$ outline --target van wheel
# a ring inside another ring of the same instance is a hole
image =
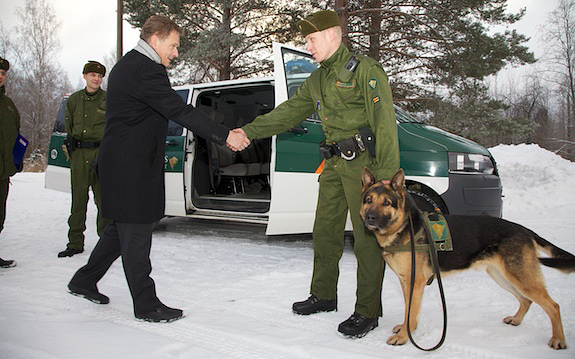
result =
[[[448,214],[449,213],[446,206],[440,197],[433,193],[425,193],[429,192],[422,189],[418,190],[408,188],[408,192],[410,193],[416,204],[421,211],[425,211],[429,212],[434,211],[439,211],[444,214]]]

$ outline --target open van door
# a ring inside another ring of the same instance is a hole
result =
[[[314,114],[311,118],[307,118],[299,125],[288,131],[273,137],[272,142],[272,155],[270,171],[271,193],[271,200],[268,224],[266,234],[297,233],[312,233],[319,188],[318,179],[323,160],[319,152],[319,143],[325,139],[318,115]],[[273,46],[275,86],[275,107],[292,96],[300,85],[318,66],[312,56],[304,51],[274,42]]]

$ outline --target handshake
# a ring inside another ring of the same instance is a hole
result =
[[[245,132],[241,128],[237,128],[230,131],[226,140],[226,145],[234,151],[241,151],[250,145],[250,141]]]

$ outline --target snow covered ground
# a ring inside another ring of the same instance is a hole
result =
[[[5,229],[0,238],[0,257],[18,260],[17,268],[0,270],[0,358],[327,358],[575,358],[575,278],[548,268],[543,269],[551,297],[560,304],[568,346],[565,351],[553,351],[546,346],[551,334],[550,320],[539,306],[533,305],[521,326],[513,327],[502,323],[502,317],[516,313],[517,301],[499,287],[484,273],[471,271],[444,279],[448,311],[447,341],[439,350],[429,353],[421,352],[410,344],[400,347],[387,346],[385,342],[393,327],[402,321],[403,303],[400,287],[394,274],[388,270],[384,284],[384,314],[375,330],[362,339],[352,340],[338,335],[337,325],[352,313],[355,300],[355,259],[349,242],[342,259],[339,292],[339,311],[299,317],[291,312],[292,302],[307,298],[312,266],[313,247],[308,237],[264,237],[262,228],[236,225],[224,226],[178,218],[164,221],[165,228],[155,233],[152,253],[153,273],[159,296],[168,305],[184,309],[186,318],[169,324],[155,324],[136,321],[133,316],[131,300],[119,260],[100,283],[98,288],[112,299],[109,305],[97,305],[66,293],[66,286],[73,273],[86,262],[90,251],[96,243],[94,205],[90,205],[85,253],[69,258],[57,258],[56,254],[66,246],[70,195],[43,189],[44,174],[22,173],[13,177]],[[575,164],[533,145],[501,146],[490,149],[498,162],[504,188],[504,217],[527,226],[562,248],[575,254]],[[442,317],[437,286],[433,284],[426,292],[421,323],[415,336],[420,345],[430,347],[441,337]]]

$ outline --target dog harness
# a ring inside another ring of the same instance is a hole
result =
[[[434,245],[436,251],[453,251],[453,242],[447,222],[443,214],[436,212],[422,212],[424,221],[423,225],[427,226],[432,237]],[[423,226],[414,234],[415,248],[415,252],[426,252],[430,251],[430,245],[425,240],[425,231]],[[382,248],[386,252],[407,252],[411,251],[411,243],[389,246]]]

